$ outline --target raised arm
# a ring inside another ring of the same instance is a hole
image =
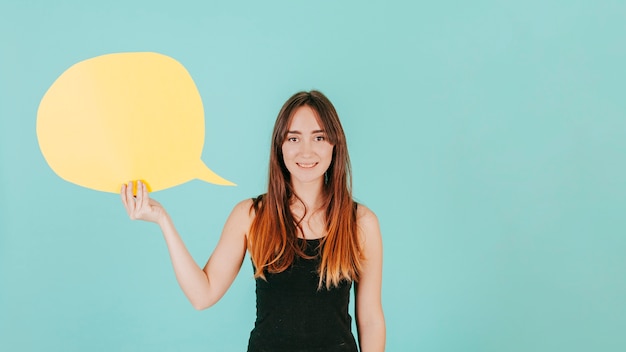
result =
[[[194,308],[203,309],[210,307],[220,299],[233,282],[242,264],[246,250],[246,234],[253,216],[249,212],[251,200],[240,202],[232,211],[225,225],[220,239],[205,267],[201,269],[187,250],[170,217],[162,206],[156,201],[150,198],[145,184],[137,181],[137,195],[133,198],[132,185],[122,185],[121,197],[130,219],[138,219],[157,223],[160,227],[167,245],[177,281]]]
[[[359,280],[355,287],[355,314],[360,348],[361,352],[381,352],[385,350],[386,329],[381,299],[382,277],[382,259],[383,255],[381,234],[379,224],[376,215],[370,210],[359,204],[357,216],[358,227],[362,238],[363,251],[365,258]]]

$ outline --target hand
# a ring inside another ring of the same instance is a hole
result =
[[[120,194],[122,201],[130,218],[133,220],[141,220],[158,223],[167,215],[164,209],[159,202],[149,197],[149,193],[146,184],[140,181],[136,181],[137,187],[137,192],[136,196],[133,196],[133,183],[132,181],[127,185],[123,183]]]

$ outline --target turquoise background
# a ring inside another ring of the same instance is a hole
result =
[[[227,295],[210,310],[195,312],[177,286],[163,240],[156,225],[129,221],[117,195],[91,191],[63,181],[49,169],[38,147],[34,126],[39,102],[53,81],[74,63],[103,54],[130,51],[155,51],[179,60],[193,76],[205,105],[206,133],[203,159],[216,173],[239,184],[233,189],[195,181],[155,194],[172,215],[194,258],[203,266],[215,244],[228,213],[239,200],[264,192],[271,127],[281,104],[296,90],[321,89],[336,105],[347,133],[354,170],[354,195],[378,214],[383,233],[385,250],[383,297],[390,351],[626,351],[626,165],[626,97],[626,4],[622,1],[295,1],[169,2],[147,1],[1,1],[0,13],[0,351],[244,351],[254,317],[254,285],[248,260]]]

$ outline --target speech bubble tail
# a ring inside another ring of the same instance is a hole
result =
[[[236,184],[223,178],[215,173],[209,168],[201,161],[198,165],[197,169],[195,173],[195,178],[206,182],[218,185],[229,186],[236,186]]]

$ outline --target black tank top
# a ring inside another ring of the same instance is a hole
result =
[[[320,239],[315,240],[300,240],[307,241],[306,254],[316,258],[309,260],[296,256],[291,267],[283,272],[275,274],[265,273],[267,281],[260,278],[256,279],[256,297],[257,315],[255,325],[249,338],[248,352],[357,352],[356,342],[351,331],[351,318],[348,312],[348,307],[352,282],[344,281],[338,286],[328,290],[324,287],[318,290],[319,277],[317,271],[320,262],[319,249]]]

